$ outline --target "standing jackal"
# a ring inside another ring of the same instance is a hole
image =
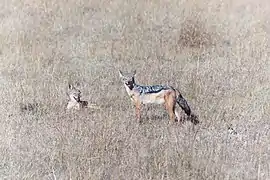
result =
[[[180,121],[180,117],[179,113],[175,110],[176,103],[183,109],[185,113],[189,116],[191,115],[191,111],[189,106],[179,91],[170,86],[162,85],[144,86],[136,84],[134,76],[135,76],[136,72],[137,71],[132,71],[134,72],[130,74],[126,74],[124,75],[119,69],[119,74],[127,92],[131,99],[135,104],[136,108],[136,116],[138,121],[140,121],[140,114],[141,104],[146,104],[150,103],[157,104],[164,104],[169,114],[170,118],[171,121],[175,121],[175,116],[179,122]]]

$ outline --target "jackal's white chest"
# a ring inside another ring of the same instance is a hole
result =
[[[134,100],[135,96],[135,92],[129,89],[129,87],[125,85],[125,88],[128,95],[133,102],[135,99]]]

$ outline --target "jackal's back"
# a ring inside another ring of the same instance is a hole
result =
[[[172,88],[171,87],[164,85],[155,85],[149,86],[135,85],[134,88],[134,90],[138,91],[141,94],[159,93],[160,92],[163,90],[167,90]]]

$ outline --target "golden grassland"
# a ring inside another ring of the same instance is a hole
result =
[[[91,0],[52,0],[26,1],[13,0],[1,2],[0,8],[0,91],[2,99],[0,106],[0,179],[201,179],[270,179],[269,131],[270,101],[270,23],[270,2],[263,0],[252,1],[186,0],[159,1]],[[125,71],[137,70],[136,79],[139,84],[168,84],[180,90],[189,103],[194,113],[198,115],[201,124],[195,126],[188,121],[184,123],[168,124],[169,118],[163,107],[154,105],[143,106],[142,124],[138,124],[135,119],[135,110],[128,97],[118,75],[118,69]],[[88,109],[77,112],[64,112],[67,101],[66,91],[68,82],[79,83],[83,100],[98,104],[102,109]]]

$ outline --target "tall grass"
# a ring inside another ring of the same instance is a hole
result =
[[[15,0],[0,3],[0,74],[0,85],[2,101],[0,105],[0,179],[7,179],[234,179],[269,179],[269,143],[270,87],[269,34],[270,30],[269,17],[270,4],[267,0],[226,2],[217,0],[197,1],[130,1],[118,0],[114,1],[78,0],[22,1]],[[141,84],[168,84],[181,90],[201,123],[195,126],[188,122],[168,125],[169,118],[163,107],[152,105],[143,106],[142,124],[138,124],[135,119],[135,111],[118,76],[118,68],[127,71],[137,69],[137,81]],[[67,102],[66,91],[68,82],[79,82],[83,99],[101,106],[102,110],[88,110],[76,112],[65,112],[65,106]],[[231,127],[237,132],[232,134]]]

